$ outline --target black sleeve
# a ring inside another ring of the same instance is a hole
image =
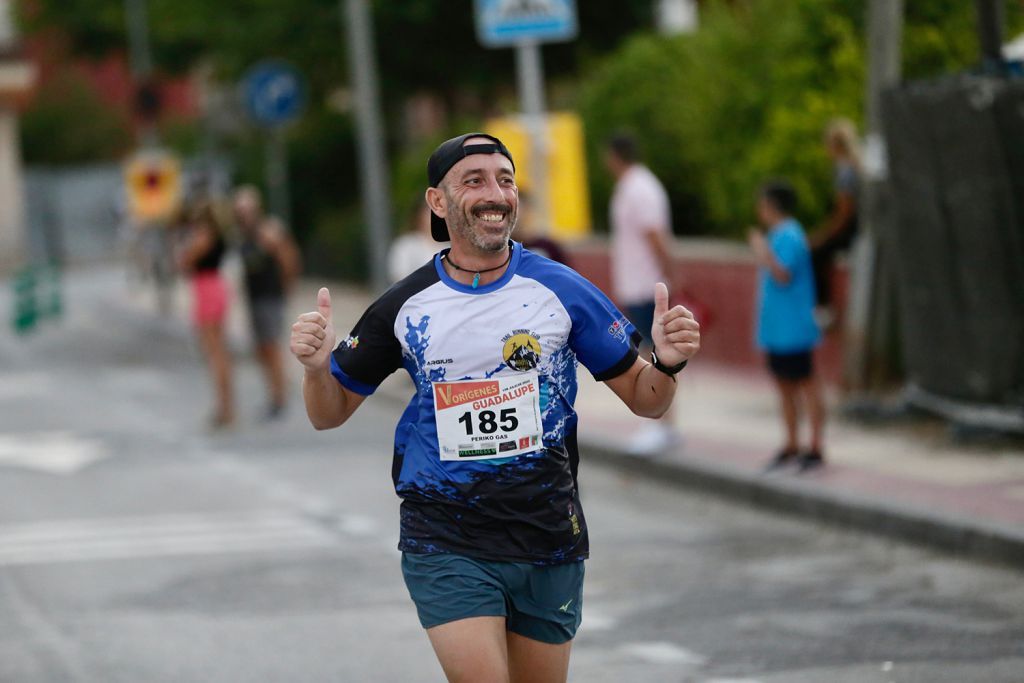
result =
[[[394,318],[388,319],[379,299],[367,310],[356,324],[347,338],[343,339],[332,353],[331,372],[346,388],[365,396],[372,394],[383,380],[401,366],[401,348],[393,330]]]
[[[341,341],[331,356],[331,372],[342,385],[354,392],[366,396],[370,395],[392,373],[402,367],[402,346],[394,331],[395,322],[402,307],[411,296],[438,280],[432,261],[393,286],[371,305],[356,324],[347,338]]]

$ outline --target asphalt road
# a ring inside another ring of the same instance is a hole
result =
[[[200,427],[209,402],[203,373],[193,349],[173,324],[133,315],[102,298],[121,282],[106,275],[74,278],[66,320],[24,340],[0,335],[0,682],[443,681],[402,582],[397,549],[397,506],[390,480],[390,438],[400,407],[384,398],[368,400],[352,423],[339,431],[315,433],[296,408],[280,423],[260,424],[262,388],[256,367],[244,360],[239,369],[240,427],[232,433],[208,436]],[[570,680],[584,682],[903,682],[1024,682],[1024,584],[1020,573],[751,509],[628,476],[585,462],[580,480],[592,539],[581,631],[575,645]]]

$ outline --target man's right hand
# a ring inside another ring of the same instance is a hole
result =
[[[336,336],[332,321],[330,292],[325,286],[319,290],[317,296],[317,311],[302,314],[292,326],[290,350],[308,371],[330,370],[330,355],[335,346]]]

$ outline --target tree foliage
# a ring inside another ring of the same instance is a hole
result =
[[[554,104],[576,103],[586,121],[595,218],[600,224],[606,214],[610,182],[601,165],[601,143],[614,129],[631,128],[641,137],[650,165],[669,187],[678,233],[739,234],[752,219],[752,193],[764,177],[786,175],[796,183],[803,205],[801,217],[812,226],[825,212],[829,196],[829,168],[820,139],[824,123],[835,114],[861,119],[865,73],[864,34],[865,0],[708,0],[702,3],[701,29],[693,35],[665,38],[650,33],[653,0],[577,0],[581,37],[571,43],[544,46],[544,63]],[[357,194],[352,118],[328,107],[327,99],[349,81],[342,0],[235,0],[225,3],[202,0],[146,0],[156,72],[177,75],[204,64],[221,84],[234,84],[249,66],[265,57],[291,61],[309,81],[309,110],[289,133],[294,215],[298,236],[350,252],[356,268],[359,220],[353,208]],[[481,116],[506,109],[515,86],[513,51],[481,48],[475,36],[472,0],[373,0],[377,53],[389,132],[398,221],[421,188],[423,160],[436,139],[408,144],[401,104],[411,92],[439,93],[449,106],[452,125],[472,126]],[[908,79],[963,69],[978,60],[973,3],[959,0],[926,0],[905,3],[904,66]],[[22,3],[24,31],[53,30],[65,35],[73,55],[102,57],[127,48],[124,0],[37,0]],[[52,158],[65,144],[79,160],[119,153],[115,123],[99,109],[89,116],[68,116],[67,105],[41,100],[25,117],[26,137],[40,158]],[[240,180],[260,182],[262,175],[262,147],[259,133],[249,130],[230,142]],[[1009,29],[1020,30],[1024,4],[1007,3]],[[87,152],[75,145],[92,139]]]
[[[352,119],[327,105],[328,99],[349,81],[342,0],[234,0],[220,3],[203,0],[145,0],[154,66],[157,74],[183,75],[198,65],[211,69],[216,82],[234,84],[249,66],[268,57],[292,62],[307,80],[309,109],[288,134],[295,232],[299,237],[337,255],[350,274],[362,268],[359,213],[352,209],[358,198]],[[431,140],[410,147],[404,127],[402,103],[409,94],[425,90],[440,95],[453,115],[451,123],[476,122],[515,87],[513,50],[480,47],[475,34],[472,0],[374,0],[373,5],[377,59],[395,177],[398,222],[423,185],[423,166]],[[35,0],[23,4],[23,31],[55,31],[65,37],[73,56],[100,58],[115,52],[128,52],[124,0]],[[544,47],[545,69],[550,81],[570,80],[630,34],[651,24],[653,0],[589,0],[577,3],[581,30],[579,41]],[[240,180],[259,183],[262,179],[262,146],[260,132],[248,129],[227,142]],[[70,118],[59,124],[72,135],[77,122]]]
[[[287,58],[308,77],[315,93],[320,94],[347,81],[343,0],[236,0],[224,3],[201,0],[145,0],[156,69],[168,73],[184,73],[200,62],[213,63],[221,79],[236,79],[248,65],[267,57]],[[392,102],[419,88],[449,94],[458,89],[485,91],[514,83],[513,57],[511,49],[489,50],[479,45],[474,30],[473,0],[377,0],[373,5],[378,58],[386,101]],[[26,5],[22,20],[28,32],[55,28],[67,36],[75,55],[102,57],[115,50],[127,51],[125,0],[37,0]],[[546,68],[553,78],[575,73],[597,55],[604,54],[632,32],[650,26],[653,0],[639,0],[624,4],[611,0],[589,0],[577,3],[581,29],[579,40],[545,48]]]
[[[590,73],[580,88],[580,109],[587,125],[595,217],[605,217],[611,183],[601,167],[603,141],[616,129],[632,129],[646,150],[649,165],[663,179],[670,193],[677,233],[740,235],[753,219],[752,204],[756,187],[768,177],[785,176],[795,183],[801,199],[801,216],[811,227],[822,219],[830,199],[829,166],[822,143],[822,129],[833,116],[845,116],[859,122],[864,112],[866,3],[862,0],[740,0],[707,3],[698,33],[670,38],[647,35],[635,36]],[[973,4],[953,0],[907,3],[903,49],[906,78],[921,78],[963,69],[978,61]],[[1020,27],[1020,12],[1010,12],[1009,26]]]
[[[127,150],[130,137],[130,122],[100,99],[72,69],[62,70],[37,94],[33,108],[21,117],[20,128],[22,155],[27,163],[52,165],[86,163],[117,158]]]

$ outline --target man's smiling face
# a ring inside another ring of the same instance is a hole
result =
[[[444,194],[446,206],[445,216],[453,240],[463,239],[481,252],[498,252],[504,248],[515,226],[518,207],[518,195],[512,163],[501,153],[488,154],[472,154],[462,159],[449,170],[439,188]],[[492,142],[484,138],[470,138],[464,144],[486,144]]]

